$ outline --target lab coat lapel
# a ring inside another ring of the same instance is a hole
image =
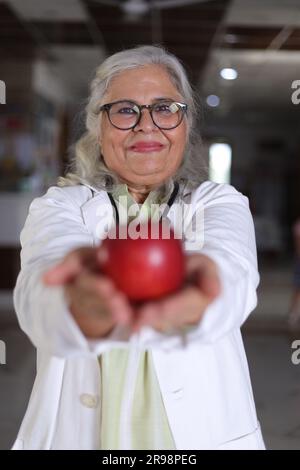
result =
[[[89,231],[93,236],[94,244],[98,244],[100,240],[103,240],[110,229],[112,225],[114,220],[113,215],[113,209],[110,202],[108,195],[105,191],[100,191],[95,193],[94,197],[88,200],[81,208],[84,221]]]

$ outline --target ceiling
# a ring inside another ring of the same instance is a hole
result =
[[[220,106],[214,112],[218,114],[227,114],[232,110],[248,111],[252,116],[255,109],[257,113],[266,112],[281,114],[299,115],[299,108],[292,103],[292,82],[300,78],[300,0],[234,0],[228,9],[222,23],[222,28],[217,41],[208,61],[202,79],[202,91],[204,99],[208,94],[215,94],[220,97]],[[224,80],[220,75],[220,70],[225,67],[234,67],[238,72],[238,79],[233,81]]]
[[[43,51],[52,46],[74,47],[86,46],[102,48],[106,56],[118,50],[146,43],[163,43],[183,60],[189,71],[191,80],[196,82],[208,56],[210,46],[220,22],[229,4],[229,0],[171,0],[171,2],[180,2],[180,6],[165,7],[170,0],[160,0],[160,4],[165,8],[154,9],[136,17],[126,14],[120,7],[125,4],[125,0],[52,0],[50,5],[47,0],[1,0],[0,5],[0,54],[4,57],[10,56],[21,57],[25,48],[28,55]],[[147,5],[149,0],[143,0]],[[22,49],[19,48],[22,41]]]
[[[138,16],[131,15],[123,9],[127,0],[50,0],[0,0],[0,59],[13,59],[37,57],[51,62],[54,71],[68,83],[75,97],[86,95],[88,81],[94,68],[108,55],[118,50],[144,43],[162,43],[182,60],[194,85],[200,88],[204,98],[208,94],[217,94],[221,99],[220,107],[213,112],[227,112],[232,109],[243,109],[248,106],[259,109],[272,108],[296,110],[291,103],[291,82],[300,78],[300,0],[153,0],[134,0],[157,6]],[[239,73],[238,80],[229,82],[219,77],[219,70],[225,66],[234,66]]]

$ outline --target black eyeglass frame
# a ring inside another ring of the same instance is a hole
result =
[[[113,102],[102,105],[99,109],[99,112],[106,111],[109,120],[112,125],[116,128],[120,130],[127,130],[134,129],[139,123],[141,119],[142,115],[142,109],[146,108],[149,111],[153,124],[157,127],[162,130],[170,130],[175,128],[179,126],[183,120],[185,114],[187,113],[188,104],[175,101],[167,100],[164,101],[162,100],[155,103],[146,105],[147,104],[141,105],[137,104],[135,101],[129,100],[118,100]],[[139,115],[136,123],[128,128],[121,128],[115,125],[111,120],[109,111],[111,107],[115,104],[124,102],[131,103],[136,106],[139,110]],[[163,103],[167,103],[179,105],[182,111],[181,117],[178,123],[174,126],[165,128],[158,125],[155,121],[152,114],[154,107]]]

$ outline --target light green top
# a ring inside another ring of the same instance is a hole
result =
[[[128,349],[115,349],[102,353],[99,359],[101,378],[101,439],[100,448],[104,450],[116,450],[120,449],[133,450],[169,450],[176,449],[175,443],[170,428],[159,385],[154,368],[151,350],[139,351],[133,346]],[[139,216],[145,221],[149,216],[154,217],[157,212],[157,206],[153,208],[152,204],[161,204],[167,201],[170,196],[170,190],[162,197],[152,191],[141,206],[139,205],[140,212]],[[113,194],[114,200],[119,200],[120,204],[127,205],[127,209],[137,203],[129,193],[126,185],[122,184],[117,187]]]

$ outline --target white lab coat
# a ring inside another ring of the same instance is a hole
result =
[[[264,449],[264,444],[256,414],[247,362],[239,328],[257,304],[256,290],[259,282],[254,228],[247,198],[230,185],[205,181],[194,191],[185,190],[175,202],[167,215],[173,226],[181,204],[189,203],[189,211],[185,215],[184,224],[190,224],[198,210],[204,209],[204,246],[185,242],[185,249],[205,253],[217,263],[222,287],[221,295],[208,307],[202,320],[196,328],[188,333],[184,345],[179,335],[167,336],[147,327],[131,337],[127,328],[118,326],[106,339],[89,340],[82,333],[70,314],[61,287],[45,287],[41,281],[41,273],[75,247],[98,244],[104,233],[113,223],[113,211],[106,192],[97,190],[94,195],[90,187],[83,185],[61,188],[52,186],[45,195],[33,201],[21,237],[21,269],[14,293],[14,303],[21,327],[37,348],[37,374],[27,411],[13,449],[99,449],[101,409],[99,362],[97,358],[102,352],[114,347],[151,349],[165,407],[177,449]]]

